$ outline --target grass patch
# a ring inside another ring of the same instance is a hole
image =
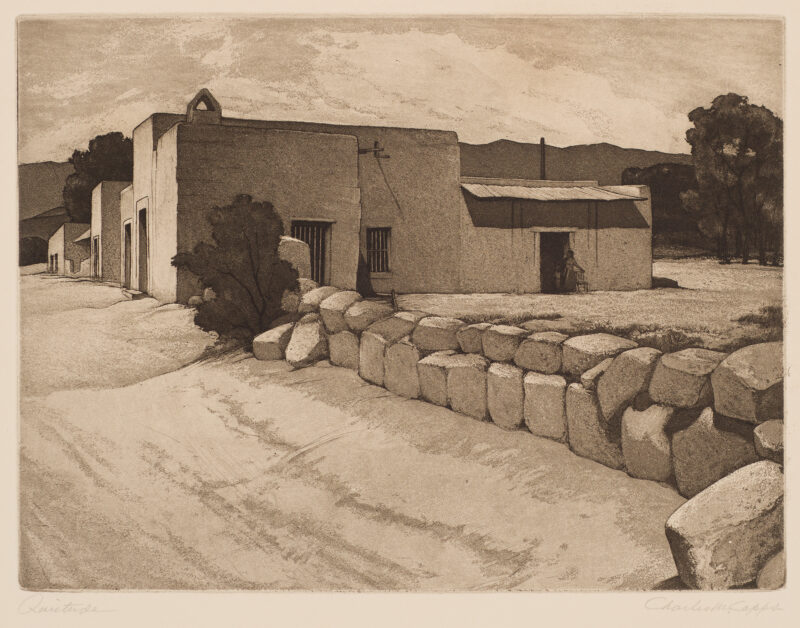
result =
[[[525,313],[513,315],[508,315],[494,312],[479,314],[469,314],[457,317],[468,324],[482,323],[487,322],[500,325],[518,325],[527,321],[534,320],[558,320],[564,317],[558,313],[551,313],[531,314]]]
[[[747,314],[735,319],[735,322],[746,324],[752,324],[766,329],[777,328],[783,329],[783,315],[782,306],[776,306],[766,306],[761,308],[758,313]]]
[[[700,333],[676,327],[667,327],[654,324],[616,324],[606,321],[597,321],[568,317],[556,312],[505,314],[496,310],[484,313],[468,314],[456,317],[468,324],[488,322],[492,324],[520,326],[527,321],[553,321],[552,329],[545,323],[532,329],[539,331],[550,329],[565,333],[570,336],[599,333],[605,333],[633,340],[640,346],[654,348],[664,353],[671,353],[689,348],[706,348],[729,353],[748,345],[766,342],[781,341],[783,337],[783,317],[782,306],[762,306],[758,312],[741,316],[733,321],[748,326],[737,329],[728,340],[718,337],[714,334]]]

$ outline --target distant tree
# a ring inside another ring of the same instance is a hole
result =
[[[620,179],[623,185],[645,185],[649,186],[653,218],[653,235],[664,235],[674,243],[710,246],[715,240],[707,235],[698,225],[697,217],[685,210],[681,196],[698,188],[693,165],[673,163],[660,163],[645,168],[631,167],[624,170]]]
[[[720,212],[715,205],[713,197],[705,196],[703,201],[699,189],[689,189],[679,195],[683,209],[690,216],[697,226],[698,231],[709,241],[714,243],[717,257],[722,263],[730,263],[730,257],[726,243],[732,238],[734,233],[731,227],[728,227],[726,236],[722,238],[723,224]]]
[[[75,150],[69,160],[75,171],[67,177],[62,194],[65,208],[72,222],[90,222],[91,214],[91,192],[98,183],[105,180],[131,181],[133,173],[133,144],[131,139],[118,132],[113,132],[104,135],[100,135],[91,140],[86,151]]]
[[[48,244],[44,239],[37,237],[25,237],[20,240],[19,247],[19,266],[25,266],[38,263],[43,263],[47,262]]]
[[[689,120],[695,125],[687,131],[686,138],[692,149],[698,185],[698,197],[685,196],[688,205],[703,214],[716,216],[716,230],[719,240],[718,250],[722,261],[730,261],[729,243],[732,234],[743,263],[748,263],[753,246],[762,264],[767,263],[768,250],[773,251],[773,263],[777,263],[782,247],[783,203],[783,123],[770,109],[749,104],[746,97],[731,93],[715,98],[710,108],[698,108],[689,113]]]
[[[281,308],[281,299],[285,290],[297,290],[298,273],[290,263],[281,259],[278,254],[278,247],[283,231],[282,221],[269,202],[253,202],[249,195],[238,195],[230,206],[214,208],[207,217],[212,227],[213,244],[199,243],[191,253],[178,253],[171,262],[175,267],[189,271],[198,277],[203,287],[214,289],[215,298],[198,306],[194,322],[203,329],[215,331],[226,337],[250,338],[267,329],[271,322],[284,313]]]

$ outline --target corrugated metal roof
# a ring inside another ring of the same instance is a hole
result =
[[[90,239],[91,233],[91,229],[88,229],[82,234],[77,238],[73,241],[76,242],[86,239]]]
[[[487,199],[492,198],[509,198],[540,201],[608,201],[631,200],[646,200],[644,197],[620,193],[600,186],[557,187],[537,187],[506,185],[493,185],[469,183],[462,183],[461,187],[477,198]]]

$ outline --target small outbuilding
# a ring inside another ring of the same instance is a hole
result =
[[[48,271],[54,274],[79,276],[86,272],[87,265],[83,263],[90,258],[90,250],[89,241],[90,225],[82,223],[72,223],[68,222],[59,227],[49,240],[48,245]]]
[[[471,292],[499,291],[525,293],[559,291],[558,274],[570,250],[582,272],[583,288],[587,290],[633,290],[650,288],[652,280],[651,208],[647,186],[601,186],[595,181],[562,181],[502,179],[462,177],[461,182],[469,218],[462,228],[463,250],[472,252],[466,270]]]

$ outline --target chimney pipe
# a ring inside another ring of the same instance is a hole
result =
[[[546,173],[545,150],[545,138],[541,136],[540,143],[540,180],[546,180]]]

